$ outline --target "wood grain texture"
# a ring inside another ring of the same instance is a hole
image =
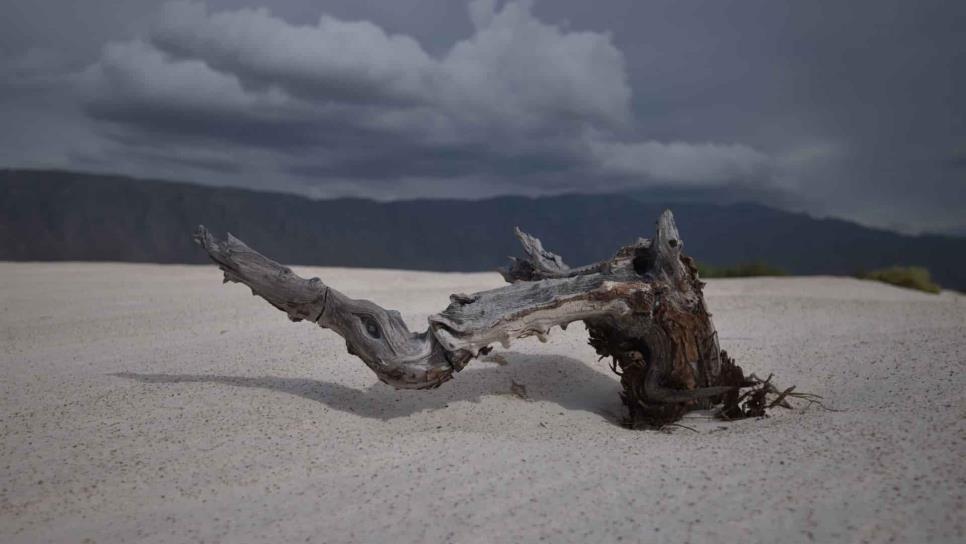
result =
[[[397,311],[383,309],[369,300],[353,300],[315,278],[307,280],[250,248],[229,234],[225,241],[217,241],[202,225],[194,237],[225,273],[225,281],[241,282],[294,320],[310,320],[343,336],[348,352],[361,358],[384,382],[399,388],[429,388],[441,385],[474,358],[486,354],[494,343],[508,346],[513,339],[535,336],[544,342],[551,328],[582,320],[589,328],[590,342],[601,356],[614,358],[612,367],[620,376],[630,426],[658,426],[676,420],[687,411],[725,401],[736,404],[738,387],[751,385],[737,366],[722,352],[702,294],[703,285],[691,260],[682,253],[683,245],[672,214],[668,209],[658,218],[655,235],[619,249],[611,259],[579,268],[570,268],[560,256],[545,249],[540,240],[516,228],[516,232],[526,254],[502,272],[509,285],[471,294],[453,294],[448,308],[429,317],[428,329],[420,334],[409,331]]]

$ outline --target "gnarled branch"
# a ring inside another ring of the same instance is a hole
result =
[[[382,381],[399,388],[434,388],[452,377],[453,367],[449,359],[451,354],[442,348],[431,334],[410,332],[398,312],[384,309],[369,300],[355,300],[326,285],[317,278],[307,280],[298,276],[289,269],[258,253],[230,234],[225,241],[217,241],[203,226],[199,226],[194,235],[195,241],[203,247],[224,272],[224,281],[240,282],[251,288],[253,294],[261,297],[277,308],[286,312],[293,321],[307,320],[334,331],[346,340],[347,350],[364,361]]]
[[[468,295],[452,294],[450,306],[429,318],[428,330],[419,334],[409,331],[398,312],[382,308],[371,301],[351,299],[316,278],[307,280],[253,250],[229,234],[225,241],[218,241],[200,226],[194,238],[225,273],[225,280],[243,283],[294,320],[310,320],[343,336],[349,353],[359,356],[384,382],[400,388],[431,388],[448,380],[473,358],[486,353],[495,342],[507,346],[511,340],[535,335],[543,341],[551,328],[582,320],[588,326],[590,341],[600,355],[613,357],[624,390],[622,396],[633,424],[658,425],[676,420],[686,411],[724,401],[731,404],[728,414],[739,413],[737,389],[752,384],[718,346],[717,335],[703,301],[702,284],[690,259],[682,254],[683,245],[670,210],[659,217],[655,236],[621,248],[612,259],[573,269],[559,256],[543,248],[539,239],[515,229],[528,257],[513,260],[503,274],[509,285]]]

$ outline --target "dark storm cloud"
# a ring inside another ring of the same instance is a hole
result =
[[[540,180],[533,170],[555,173],[570,164],[593,160],[584,133],[589,128],[620,127],[628,122],[630,94],[622,56],[605,34],[569,32],[535,19],[526,5],[510,3],[498,10],[486,1],[470,4],[475,33],[438,57],[430,56],[412,37],[388,34],[370,22],[347,22],[323,15],[316,24],[293,24],[262,8],[212,12],[202,3],[175,2],[166,4],[150,30],[140,39],[106,45],[98,60],[78,77],[90,117],[119,125],[140,138],[143,133],[209,138],[212,142],[268,149],[291,155],[296,164],[283,171],[315,174],[319,180],[357,178],[361,181],[417,176],[454,177],[473,175],[483,184],[486,176],[514,176],[521,182]],[[114,141],[124,141],[125,134],[114,130]]]
[[[663,141],[679,139],[741,142],[770,155],[785,168],[777,177],[784,180],[808,210],[842,215],[885,226],[925,228],[957,223],[966,208],[966,179],[947,164],[950,151],[966,144],[966,35],[962,30],[966,15],[966,4],[961,2],[872,0],[796,2],[743,1],[737,2],[638,2],[616,0],[604,11],[582,2],[553,3],[553,11],[590,28],[610,28],[615,34],[617,43],[630,61],[630,82],[635,91],[634,105],[643,137]],[[550,4],[537,4],[536,14],[550,13]]]
[[[8,76],[0,86],[0,114],[19,126],[0,132],[0,161],[12,165],[92,167],[132,174],[301,192],[315,196],[366,195],[384,198],[623,190],[649,186],[713,188],[819,213],[838,214],[889,227],[934,228],[959,223],[965,200],[961,154],[966,138],[961,96],[966,94],[960,3],[870,1],[802,3],[638,1],[471,2],[468,6],[449,1],[380,2],[365,0],[217,0],[163,4],[94,0],[84,3],[16,2],[0,23],[0,65]]]

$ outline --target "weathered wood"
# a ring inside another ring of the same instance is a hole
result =
[[[217,241],[201,226],[194,237],[225,273],[225,280],[245,283],[254,293],[288,314],[291,320],[310,320],[343,336],[349,352],[361,358],[383,381],[398,388],[431,388],[448,380],[472,359],[487,353],[496,342],[507,346],[514,339],[535,336],[544,341],[551,328],[582,320],[587,325],[592,345],[602,357],[613,357],[612,369],[620,375],[629,426],[658,426],[676,420],[686,411],[724,402],[728,418],[750,414],[737,390],[762,382],[750,381],[721,349],[701,292],[703,285],[690,259],[682,254],[683,245],[670,210],[659,217],[655,236],[621,248],[612,259],[573,269],[559,256],[547,250],[537,238],[516,230],[527,257],[513,260],[503,274],[509,285],[468,295],[453,294],[448,308],[430,317],[427,332],[411,333],[397,312],[384,309],[369,301],[351,299],[315,278],[307,280],[254,251],[229,234],[226,241]]]
[[[386,310],[368,300],[354,300],[326,285],[317,278],[306,280],[293,273],[290,269],[263,256],[229,234],[225,241],[217,241],[203,226],[199,226],[194,235],[195,241],[203,247],[224,272],[224,281],[240,282],[250,287],[253,294],[262,297],[278,309],[286,312],[293,321],[307,320],[334,331],[345,339],[348,352],[362,359],[382,381],[399,388],[433,388],[451,378],[454,367],[449,361],[449,355],[429,333],[411,333],[398,312]]]
[[[622,396],[629,413],[629,423],[656,425],[676,420],[688,410],[707,407],[724,400],[723,396],[748,383],[738,367],[729,362],[728,372],[722,373],[723,355],[718,345],[717,335],[704,302],[700,280],[690,258],[682,255],[683,245],[671,211],[665,211],[658,220],[655,237],[621,249],[612,260],[581,268],[579,273],[602,277],[626,290],[625,301],[634,300],[633,311],[622,314],[597,315],[584,318],[594,347],[600,356],[613,358],[615,372],[620,375],[624,390]],[[526,273],[532,270],[546,270],[546,254],[554,255],[533,242],[533,237],[520,237],[530,257],[528,266],[517,263],[503,275],[510,281],[531,281]],[[574,274],[569,269],[561,274]],[[540,251],[529,251],[530,246]]]
[[[499,271],[507,282],[526,281],[577,276],[603,271],[611,262],[607,261],[573,269],[564,263],[561,257],[544,249],[540,240],[522,231],[519,227],[515,227],[515,233],[528,257],[524,259],[510,257],[511,263],[507,268]]]

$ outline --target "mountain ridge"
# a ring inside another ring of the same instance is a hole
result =
[[[943,286],[966,289],[966,239],[939,235],[905,235],[831,218],[821,219],[747,202],[719,204],[697,201],[649,201],[646,195],[567,195],[542,197],[504,196],[480,200],[420,199],[381,202],[357,198],[317,200],[293,194],[61,171],[0,169],[0,260],[105,260],[171,263],[203,263],[207,258],[189,239],[194,226],[202,223],[218,234],[229,231],[272,258],[291,264],[457,271],[492,270],[520,251],[511,230],[515,225],[535,235],[573,266],[608,258],[613,250],[637,238],[650,236],[654,221],[665,206],[674,209],[687,253],[704,263],[720,266],[761,260],[797,274],[847,274],[892,265],[925,265]]]

